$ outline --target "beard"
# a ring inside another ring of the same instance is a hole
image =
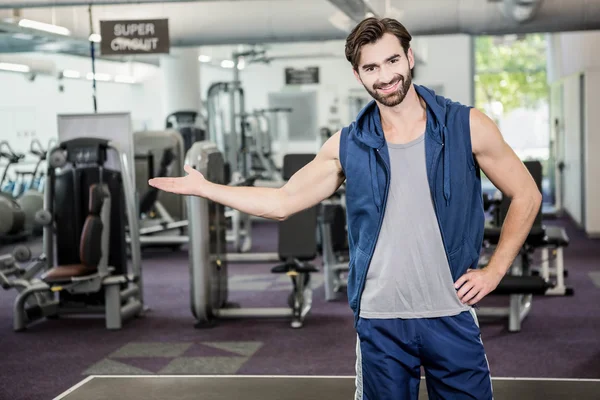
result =
[[[377,82],[374,84],[372,90],[362,83],[368,93],[378,102],[388,107],[394,107],[402,103],[412,83],[412,78],[410,69],[406,78],[399,74],[395,75],[393,81],[386,83],[381,83]],[[378,92],[378,89],[394,85],[398,82],[401,82],[396,91],[392,93],[384,94]]]

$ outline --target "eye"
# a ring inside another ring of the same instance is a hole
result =
[[[399,59],[400,58],[395,58],[390,61],[393,63],[394,63],[398,61]]]

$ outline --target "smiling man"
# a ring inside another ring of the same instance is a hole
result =
[[[346,203],[350,255],[348,296],[358,334],[356,372],[356,400],[418,399],[420,368],[424,366],[429,399],[493,399],[490,373],[473,306],[496,287],[512,263],[529,232],[541,204],[541,196],[533,179],[490,119],[477,110],[437,95],[429,89],[412,83],[411,70],[414,66],[414,55],[410,47],[411,35],[397,20],[369,18],[361,22],[346,39],[346,55],[356,78],[374,99],[360,113],[354,122],[331,137],[312,161],[293,176],[283,188],[232,187],[210,183],[198,172],[186,165],[187,176],[179,178],[157,178],[150,181],[151,186],[176,193],[201,196],[253,215],[282,220],[329,197],[346,179]],[[496,250],[486,268],[477,269],[484,225],[480,170],[512,201]]]

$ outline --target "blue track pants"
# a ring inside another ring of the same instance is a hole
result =
[[[477,318],[474,311],[465,311],[457,315],[447,317],[416,319],[359,319],[357,327],[358,334],[356,372],[356,400],[417,400],[420,386],[421,367],[423,365],[429,400],[469,399],[484,400],[493,399],[492,386],[488,363],[481,339]]]

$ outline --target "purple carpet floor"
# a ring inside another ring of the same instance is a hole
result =
[[[12,331],[12,305],[15,291],[0,291],[0,399],[27,400],[52,398],[92,374],[112,373],[213,374],[333,375],[354,375],[355,335],[351,313],[344,296],[335,302],[325,302],[322,283],[313,294],[313,309],[302,329],[293,330],[285,320],[253,320],[221,321],[211,329],[195,329],[190,307],[187,252],[145,252],[143,261],[145,298],[149,310],[144,317],[128,322],[121,331],[105,331],[103,319],[70,318],[42,321],[21,334]],[[508,377],[600,378],[600,288],[596,287],[589,274],[600,272],[600,241],[588,239],[568,221],[551,221],[566,227],[572,243],[565,251],[565,264],[569,274],[566,282],[576,290],[573,297],[535,297],[532,311],[518,333],[508,333],[505,322],[482,323],[482,336],[493,376]],[[285,306],[288,292],[276,287],[284,283],[278,275],[270,276],[270,265],[230,265],[230,276],[244,276],[245,282],[234,282],[233,287],[256,285],[260,290],[232,290],[230,300],[246,306]],[[257,226],[253,251],[275,251],[275,231],[268,226]],[[493,303],[504,300],[495,298]]]

